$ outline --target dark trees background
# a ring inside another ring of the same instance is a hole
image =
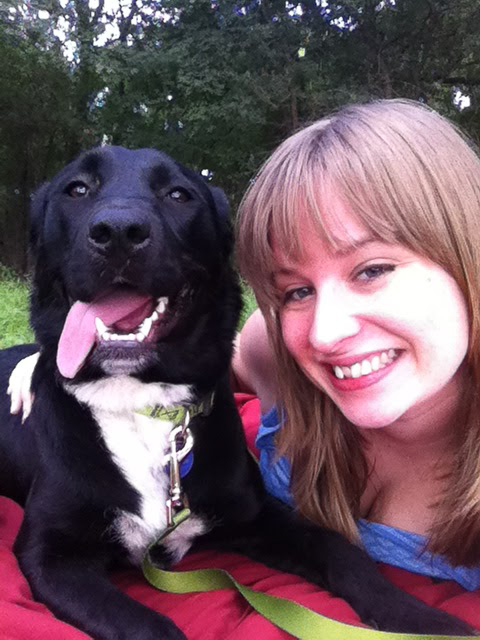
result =
[[[29,201],[33,190],[81,150],[105,142],[133,147],[156,146],[198,171],[204,171],[228,192],[234,208],[253,174],[272,149],[292,131],[346,103],[376,98],[405,97],[421,100],[457,121],[477,142],[480,137],[480,3],[476,0],[308,0],[301,2],[278,0],[121,0],[0,0],[0,262],[21,272],[25,272]],[[470,106],[460,109],[453,98],[461,94],[470,97]]]

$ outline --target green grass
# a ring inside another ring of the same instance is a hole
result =
[[[11,271],[0,265],[0,349],[15,345],[35,341],[29,324],[28,309],[28,297],[29,285],[28,281],[20,278]],[[242,284],[244,306],[239,327],[243,327],[246,320],[257,307],[256,301],[252,291],[247,286]]]
[[[245,323],[248,318],[253,312],[257,307],[257,303],[254,295],[252,290],[242,281],[242,285],[243,307],[242,312],[239,324],[239,329],[241,329]]]
[[[33,333],[29,325],[28,308],[28,296],[29,286],[27,281],[20,278],[10,271],[0,265],[0,348],[4,348],[18,344],[34,341]]]

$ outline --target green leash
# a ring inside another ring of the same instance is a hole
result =
[[[408,634],[383,632],[349,625],[327,618],[292,601],[255,591],[239,583],[226,571],[219,569],[212,569],[177,572],[166,571],[155,567],[152,563],[148,549],[143,562],[143,574],[150,584],[162,591],[180,594],[215,591],[226,589],[236,589],[255,610],[275,625],[300,640],[382,640],[451,640],[467,638],[466,636],[448,636]],[[188,509],[184,509],[174,517],[174,525],[157,541],[158,543],[191,515]]]

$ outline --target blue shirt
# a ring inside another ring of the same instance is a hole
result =
[[[444,557],[426,551],[427,537],[377,523],[360,520],[358,526],[363,546],[372,559],[420,574],[443,580],[454,580],[467,590],[472,591],[480,588],[480,568],[453,567]],[[284,457],[276,458],[275,434],[282,428],[277,411],[274,407],[270,412],[263,416],[256,443],[260,453],[260,469],[268,492],[293,507],[293,497],[290,489],[291,469],[289,461]]]

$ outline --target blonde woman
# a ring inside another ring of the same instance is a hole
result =
[[[240,388],[253,390],[261,399],[264,415],[258,441],[265,484],[277,497],[294,505],[312,521],[334,529],[365,546],[374,559],[441,579],[453,579],[471,591],[480,588],[480,322],[480,161],[474,148],[453,125],[425,106],[406,101],[380,101],[365,105],[348,107],[286,139],[265,164],[242,202],[237,229],[238,255],[242,273],[254,289],[260,308],[249,320],[239,338],[234,370]]]

